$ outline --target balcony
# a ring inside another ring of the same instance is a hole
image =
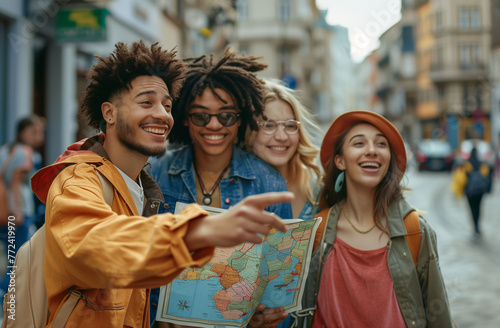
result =
[[[430,79],[435,83],[459,82],[476,81],[485,77],[488,73],[484,64],[480,63],[462,63],[458,65],[451,66],[440,63],[432,63],[431,66],[431,70],[429,74]]]
[[[285,42],[290,45],[299,46],[308,37],[306,31],[303,27],[289,24],[283,25],[273,24],[267,25],[253,26],[250,28],[243,24],[242,24],[237,27],[237,38],[239,42],[247,42],[260,40],[264,40],[268,42]]]

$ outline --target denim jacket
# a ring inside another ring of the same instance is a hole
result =
[[[227,209],[250,195],[274,191],[287,191],[285,179],[276,171],[259,159],[237,147],[233,145],[233,153],[229,175],[220,181],[221,207]],[[150,160],[153,178],[159,185],[166,202],[160,208],[160,213],[169,212],[174,212],[176,202],[197,203],[195,176],[192,155],[192,147],[187,146],[178,150],[170,151],[163,157]],[[285,219],[292,219],[291,204],[289,203],[270,205],[266,210],[275,213]]]
[[[250,195],[274,191],[287,191],[287,186],[283,176],[255,156],[244,151],[237,146],[233,146],[233,153],[231,161],[231,168],[228,176],[220,181],[221,208],[227,209]],[[165,200],[164,204],[160,206],[160,213],[175,212],[175,205],[177,201],[188,203],[196,203],[196,186],[192,155],[192,147],[186,146],[180,149],[168,152],[160,159],[150,158],[151,170],[151,175],[155,180],[160,188]],[[266,210],[275,213],[285,219],[292,219],[291,203],[269,205]],[[155,320],[159,293],[159,289],[153,289],[151,293],[151,303],[150,307],[152,322]]]

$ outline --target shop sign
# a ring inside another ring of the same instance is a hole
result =
[[[81,42],[104,41],[106,40],[106,24],[105,20],[106,16],[109,12],[104,8],[76,8],[72,9],[65,9],[58,12],[56,27],[57,40],[61,42]]]

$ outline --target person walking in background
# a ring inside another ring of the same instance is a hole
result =
[[[468,202],[474,227],[475,236],[480,236],[479,222],[481,213],[480,210],[483,197],[485,193],[489,193],[491,191],[492,183],[492,173],[489,165],[482,162],[479,158],[477,148],[474,146],[471,151],[469,159],[463,163],[463,168],[467,177],[464,192]]]
[[[7,191],[7,199],[11,213],[15,218],[15,252],[27,241],[35,231],[34,223],[35,217],[35,210],[34,195],[31,189],[30,182],[30,178],[37,168],[36,166],[41,160],[40,155],[35,150],[39,148],[44,142],[44,119],[35,115],[19,119],[17,126],[15,143],[3,145],[0,149],[0,163],[1,173],[4,179]],[[8,228],[7,225],[0,228],[0,237],[7,251]],[[10,277],[6,275],[0,282],[0,289],[6,292]]]
[[[167,137],[174,122],[171,115],[172,102],[177,96],[184,79],[185,68],[181,60],[175,59],[175,52],[164,51],[157,43],[149,46],[142,41],[131,44],[117,43],[112,55],[100,57],[89,73],[90,82],[84,94],[81,111],[91,127],[101,129],[104,133],[80,141],[68,147],[67,151],[59,157],[56,163],[37,172],[32,179],[32,189],[46,205],[45,242],[45,280],[50,316],[48,326],[52,325],[67,298],[76,296],[78,301],[65,327],[149,327],[149,290],[169,283],[188,266],[201,266],[211,259],[214,247],[234,246],[246,241],[259,243],[272,227],[286,232],[286,226],[274,216],[265,212],[264,208],[277,202],[289,202],[294,198],[292,193],[271,193],[249,197],[223,214],[210,216],[196,204],[190,205],[180,214],[157,214],[159,205],[163,200],[159,187],[143,169],[149,157],[164,153]],[[112,191],[111,202],[106,195],[106,184]]]
[[[323,140],[320,156],[325,173],[320,204],[325,204],[324,226],[316,235],[317,247],[313,252],[303,300],[303,309],[295,315],[293,325],[300,327],[425,327],[445,328],[453,326],[446,289],[440,270],[435,233],[426,221],[415,214],[415,209],[403,199],[401,183],[407,161],[403,139],[395,127],[383,117],[371,111],[351,111],[341,115],[332,123]],[[420,245],[414,249],[405,238],[408,228],[405,221],[411,218],[421,227],[415,231]]]
[[[41,160],[40,154],[36,151],[44,142],[44,119],[35,115],[20,119],[17,125],[16,139],[13,144],[3,146],[0,150],[0,164],[8,191],[8,196],[9,208],[16,219],[16,249],[29,239],[33,232],[32,226],[34,222],[35,208],[33,195],[30,184],[30,179]]]
[[[247,127],[258,129],[253,113],[261,114],[263,110],[262,95],[262,81],[254,74],[268,66],[259,61],[260,57],[238,55],[227,48],[221,58],[216,60],[213,55],[185,59],[188,69],[185,82],[180,92],[179,99],[174,103],[172,113],[176,122],[168,138],[171,144],[181,147],[167,153],[159,159],[150,159],[153,177],[161,188],[165,202],[160,212],[174,212],[176,202],[192,203],[226,209],[233,207],[246,196],[273,191],[287,191],[285,179],[267,164],[241,148]],[[266,210],[286,219],[292,218],[292,211],[290,203],[269,206]],[[151,293],[151,316],[155,318],[159,292],[159,288]],[[162,322],[161,327],[169,325]]]

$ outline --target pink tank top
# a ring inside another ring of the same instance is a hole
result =
[[[406,327],[405,323],[397,302],[387,262],[387,247],[368,251],[356,249],[337,237],[333,249],[327,257],[320,284],[317,309],[314,317],[313,328],[352,327],[360,328],[365,327]]]

